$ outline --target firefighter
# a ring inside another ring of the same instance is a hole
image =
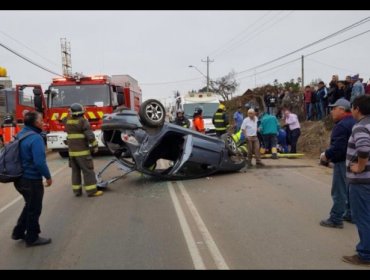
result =
[[[84,118],[85,109],[80,103],[75,103],[70,106],[70,115],[63,120],[65,124],[65,130],[67,133],[67,140],[69,152],[69,158],[70,166],[72,169],[72,188],[75,195],[80,197],[82,194],[82,185],[81,170],[84,178],[84,188],[89,197],[95,197],[103,194],[103,192],[97,189],[97,182],[94,170],[93,161],[89,145],[90,145],[95,154],[98,150],[98,143],[87,119]]]
[[[176,118],[175,119],[174,124],[181,126],[185,128],[189,128],[190,127],[190,123],[189,119],[187,119],[184,115],[184,111],[182,109],[178,109],[176,114]]]
[[[14,119],[12,115],[7,115],[4,119],[4,121],[2,125],[1,125],[3,137],[3,143],[4,145],[12,141],[14,136],[18,133],[19,129],[14,121]]]
[[[213,116],[212,123],[214,124],[217,136],[220,137],[221,135],[226,133],[229,123],[226,114],[226,109],[224,104],[220,104],[217,110]]]

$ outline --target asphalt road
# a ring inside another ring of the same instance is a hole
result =
[[[267,166],[262,168],[253,167],[246,172],[218,175],[201,179],[176,182],[157,181],[134,172],[110,185],[102,197],[90,198],[86,196],[74,197],[70,185],[70,170],[65,159],[61,159],[58,154],[50,153],[47,158],[53,175],[54,184],[45,190],[44,204],[40,222],[43,236],[51,237],[54,241],[49,245],[27,248],[23,241],[14,241],[10,239],[12,229],[23,206],[23,201],[11,184],[2,184],[0,191],[0,269],[359,269],[341,261],[342,255],[352,255],[358,240],[356,227],[346,222],[343,230],[319,227],[319,220],[327,218],[331,207],[330,189],[332,169],[317,166],[316,162],[304,159],[294,159],[264,160]],[[95,157],[96,170],[102,167],[109,157]],[[117,168],[111,166],[105,177],[119,174]]]

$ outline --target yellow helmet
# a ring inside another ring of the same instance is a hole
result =
[[[218,109],[225,110],[226,108],[224,104],[219,104],[219,105]]]

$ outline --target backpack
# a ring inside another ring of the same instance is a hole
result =
[[[13,141],[4,146],[0,151],[0,183],[14,182],[23,175],[23,170],[19,153],[20,142],[27,137],[32,134],[37,134],[31,131],[30,132],[26,132],[23,136],[19,138],[15,136]]]

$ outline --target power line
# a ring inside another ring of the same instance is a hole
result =
[[[248,43],[252,42],[252,39],[258,36],[264,32],[272,27],[276,26],[277,23],[285,19],[287,19],[290,14],[294,12],[295,11],[292,11],[287,14],[279,18],[278,15],[282,13],[281,12],[276,15],[275,14],[276,18],[272,18],[272,20],[268,21],[263,24],[258,28],[249,34],[251,36],[247,36],[238,41],[237,44],[235,44],[228,49],[229,50],[225,49],[222,53],[224,55],[229,53],[236,48],[237,48]],[[267,24],[268,23],[270,24],[265,27],[267,28],[262,29],[263,26]],[[218,56],[222,55],[221,54],[221,53],[217,55]]]
[[[63,75],[57,73],[37,63],[26,57],[15,51],[9,47],[5,45],[2,43],[0,43],[0,47],[1,46],[11,52],[17,56],[38,67],[45,71],[46,71],[55,75],[63,77]]]
[[[249,68],[236,73],[237,74],[238,74],[250,71],[261,67],[272,63],[282,59],[300,51],[307,48],[322,42],[333,37],[345,32],[369,21],[370,17],[367,17],[359,21],[331,34],[311,43],[304,46],[289,53],[272,60],[269,61],[254,67]]]
[[[219,56],[215,53],[218,53],[220,49],[221,50],[221,54],[224,50],[228,49],[226,48],[223,50],[221,49],[227,46],[229,44],[234,44],[232,43],[235,39],[236,41],[238,37],[242,35],[245,36],[245,34],[244,33],[257,23],[259,21],[268,15],[272,11],[269,11],[263,15],[246,28],[235,36],[230,40],[222,45],[222,46],[215,50],[210,53],[210,55],[214,54],[216,54],[213,56]]]
[[[59,65],[53,61],[52,61],[47,58],[46,58],[39,54],[35,51],[23,43],[6,33],[0,30],[0,34],[1,33],[7,37],[11,39],[24,47],[38,56],[43,59],[57,66]]]
[[[318,61],[314,59],[310,58],[307,59],[310,61],[312,61],[318,64],[325,65],[323,66],[328,66],[328,67],[340,70],[344,70],[348,72],[352,72],[353,73],[357,71],[354,71],[347,69],[336,66],[322,62],[323,61]]]
[[[305,58],[309,56],[313,55],[319,52],[323,51],[327,49],[338,45],[355,38],[363,35],[369,32],[370,32],[370,30],[368,30],[343,40],[328,46],[313,52],[306,55],[305,54]],[[236,80],[241,80],[245,78],[252,77],[255,75],[259,75],[259,74],[267,72],[280,67],[287,65],[296,61],[300,60],[301,59],[300,57],[295,59],[294,59],[284,63],[270,68],[259,72],[257,73],[245,76],[238,79]]]

